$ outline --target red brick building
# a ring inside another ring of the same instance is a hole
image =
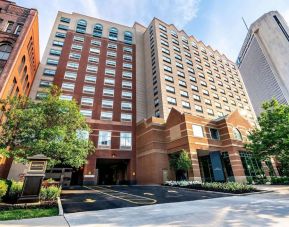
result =
[[[34,9],[30,9],[19,6],[12,2],[8,1],[0,1],[0,98],[3,99],[14,96],[24,95],[28,96],[39,64],[39,43],[38,20],[38,12]],[[0,177],[6,178],[10,168],[12,160],[0,156]],[[1,122],[3,119],[2,112],[0,112]]]
[[[190,114],[182,113],[173,108],[170,113],[166,121],[162,119],[153,117],[138,123],[137,128],[137,151],[136,155],[137,171],[137,181],[141,184],[160,184],[167,180],[176,180],[178,174],[171,170],[169,164],[170,154],[184,150],[189,153],[192,161],[192,166],[188,174],[189,180],[206,181],[232,181],[245,182],[247,177],[256,177],[263,169],[265,176],[270,176],[269,169],[265,164],[253,159],[250,153],[245,150],[244,145],[247,139],[247,132],[253,128],[249,122],[237,111],[227,116],[215,120],[211,120],[198,116],[194,116]],[[272,175],[279,175],[274,164]]]

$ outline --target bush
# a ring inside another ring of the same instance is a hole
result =
[[[59,197],[61,192],[61,188],[59,187],[54,186],[50,186],[48,187],[42,187],[40,191],[40,199],[43,201],[54,201]]]
[[[0,180],[0,202],[2,199],[2,197],[6,195],[8,188],[8,186],[5,180]]]
[[[284,185],[288,185],[289,183],[289,177],[271,177],[271,184],[277,185],[279,184]]]
[[[10,202],[16,202],[22,191],[23,183],[24,182],[17,182],[13,180],[12,179],[11,184],[9,188],[8,193],[6,200]]]

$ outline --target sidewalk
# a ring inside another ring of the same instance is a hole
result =
[[[0,221],[0,227],[53,227],[70,227],[63,216],[54,216],[52,217],[35,218],[31,219],[25,219],[13,221]]]

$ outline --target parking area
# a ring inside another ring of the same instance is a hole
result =
[[[222,194],[211,192],[190,190],[178,188],[173,188],[161,186],[127,186],[123,185],[121,186],[115,185],[113,186],[101,186],[79,187],[71,187],[62,191],[61,199],[63,207],[65,213],[72,213],[77,212],[101,210],[118,208],[139,206],[157,204],[178,202],[198,200],[209,199],[230,196]]]

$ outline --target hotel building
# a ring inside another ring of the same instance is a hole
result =
[[[0,1],[0,98],[4,99],[15,96],[28,95],[30,91],[39,63],[39,43],[38,20],[38,10],[25,8],[17,5],[13,2],[7,1]],[[13,159],[8,159],[0,155],[0,178],[7,178],[8,173]],[[3,119],[3,115],[0,110],[0,114],[1,122]]]
[[[81,113],[85,116],[93,131],[90,136],[96,147],[95,153],[90,156],[87,163],[78,175],[79,179],[76,183],[92,184],[161,183],[167,179],[173,179],[178,176],[169,170],[169,155],[184,149],[189,153],[193,163],[192,168],[188,175],[190,179],[217,181],[233,180],[245,181],[247,176],[255,176],[261,167],[261,163],[256,164],[255,172],[247,169],[253,161],[249,153],[245,151],[243,146],[247,133],[255,123],[255,115],[241,77],[236,65],[222,54],[175,27],[154,18],[147,28],[137,23],[129,27],[75,13],[70,14],[59,11],[32,88],[31,97],[37,100],[47,96],[45,89],[55,83],[62,89],[62,99],[69,100],[75,99],[80,106]]]
[[[289,29],[287,24],[283,17],[276,11],[272,11],[265,14],[255,21],[250,27],[238,57],[237,63],[256,114],[259,115],[262,111],[262,103],[266,101],[271,100],[274,96],[281,104],[288,104],[289,100],[289,67],[288,63],[289,55]]]

